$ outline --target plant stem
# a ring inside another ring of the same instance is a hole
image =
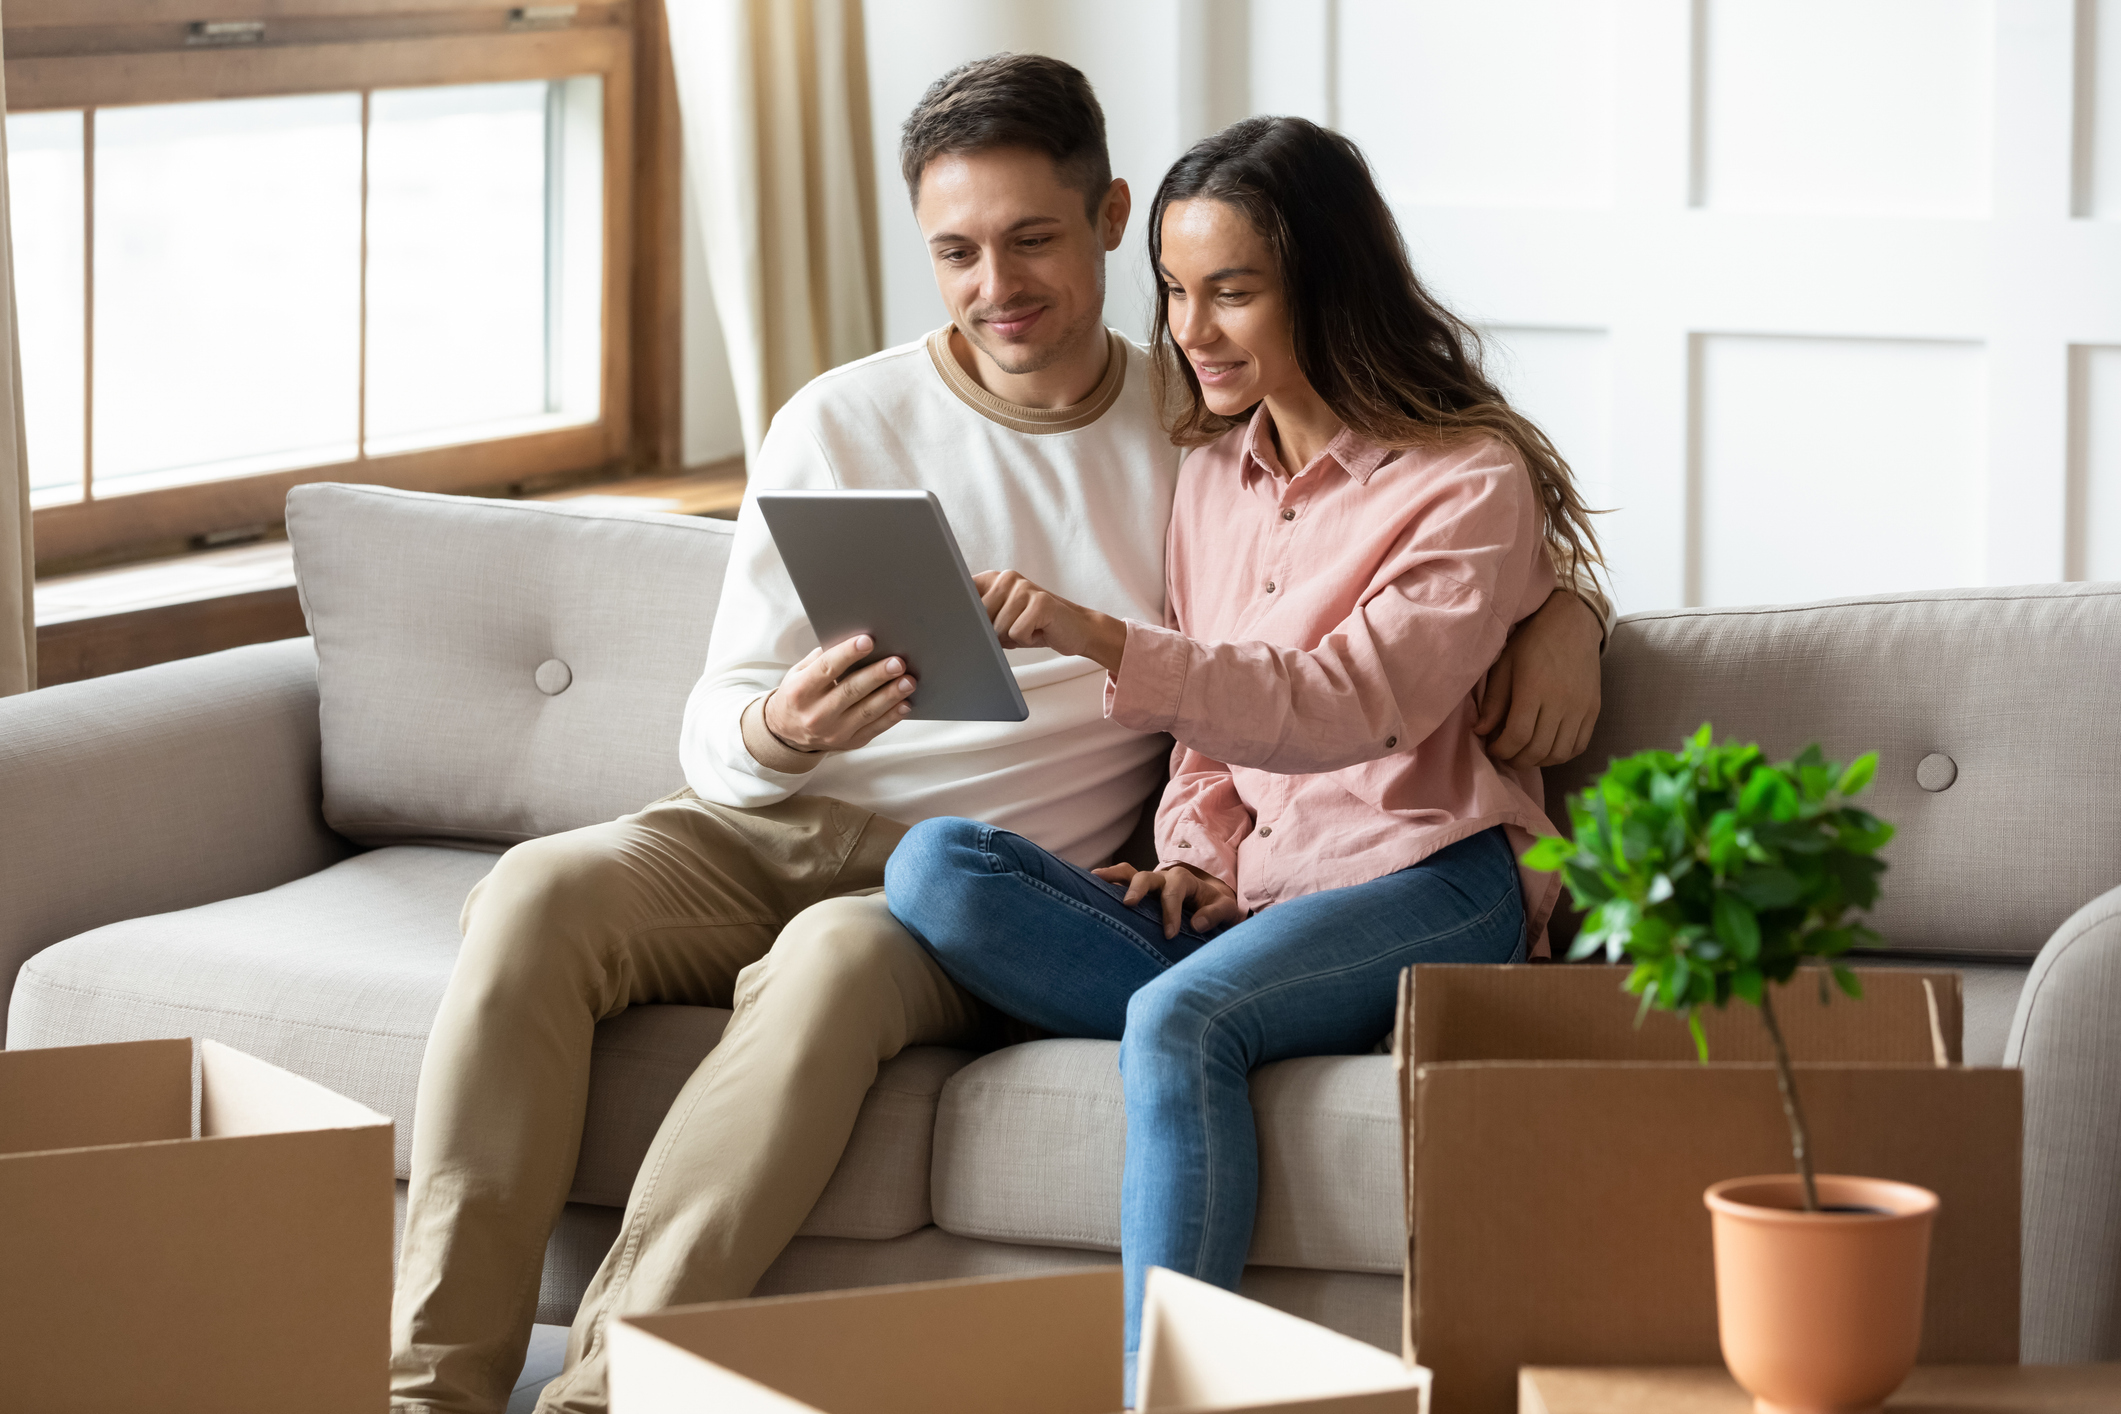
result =
[[[1794,1157],[1801,1181],[1804,1212],[1817,1212],[1819,1208],[1807,1127],[1801,1111],[1787,1049],[1774,1012],[1770,990],[1763,987],[1760,1002],[1760,1011],[1772,1042],[1776,1058],[1778,1083],[1783,1106],[1790,1130]]]

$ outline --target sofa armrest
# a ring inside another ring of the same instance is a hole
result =
[[[2003,1061],[2025,1072],[2021,1352],[2026,1363],[2075,1363],[2121,1360],[2121,887],[2100,896],[2069,918],[2044,946],[2023,985]]]
[[[48,945],[103,924],[259,891],[324,868],[352,851],[322,820],[316,658],[309,639],[250,646],[0,699],[0,997],[10,997],[21,964]]]

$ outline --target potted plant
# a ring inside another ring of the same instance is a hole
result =
[[[1713,1220],[1721,1342],[1726,1362],[1762,1411],[1855,1411],[1878,1407],[1912,1368],[1919,1339],[1934,1195],[1911,1185],[1817,1173],[1798,1090],[1774,1008],[1774,992],[1809,962],[1824,996],[1829,983],[1860,999],[1860,980],[1839,959],[1879,936],[1854,918],[1875,904],[1892,826],[1850,803],[1876,773],[1875,752],[1842,766],[1813,746],[1786,763],[1769,763],[1758,745],[1716,745],[1706,723],[1676,752],[1651,750],[1617,761],[1569,806],[1573,836],[1544,838],[1524,857],[1527,867],[1559,872],[1585,918],[1569,957],[1633,961],[1623,988],[1643,998],[1637,1022],[1652,1008],[1684,1013],[1702,1061],[1709,1058],[1698,1010],[1738,998],[1757,1006],[1771,1041],[1796,1172],[1716,1183],[1704,1196]]]

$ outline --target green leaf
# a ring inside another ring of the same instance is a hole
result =
[[[1629,865],[1640,864],[1648,860],[1654,851],[1655,843],[1653,833],[1648,824],[1639,818],[1630,817],[1621,827],[1621,847],[1624,858]]]
[[[1715,935],[1724,942],[1740,960],[1749,962],[1757,958],[1761,944],[1761,931],[1755,911],[1745,900],[1729,889],[1719,889],[1714,892],[1712,907]]]
[[[1700,1063],[1706,1064],[1709,1057],[1706,1037],[1700,1018],[1698,1008],[1690,1008],[1686,1014],[1687,1025],[1694,1041]]]
[[[1573,842],[1561,836],[1548,836],[1539,839],[1521,858],[1522,867],[1543,872],[1553,872],[1559,870],[1575,851]]]
[[[1832,971],[1835,982],[1845,994],[1854,999],[1862,999],[1863,993],[1860,978],[1851,969],[1840,966],[1833,966]]]
[[[1831,928],[1818,930],[1802,938],[1797,944],[1801,951],[1818,957],[1834,957],[1846,952],[1856,944],[1854,930],[1845,928]]]
[[[1765,806],[1778,785],[1786,787],[1787,783],[1774,768],[1763,766],[1753,771],[1741,790],[1739,809],[1741,813],[1749,816],[1758,814]]]
[[[1860,853],[1873,853],[1894,836],[1894,827],[1859,809],[1849,808],[1837,813],[1837,843],[1845,850]]]
[[[1744,967],[1731,974],[1731,986],[1734,994],[1756,1006],[1761,1003],[1763,992],[1763,976],[1757,968]]]
[[[1877,752],[1867,752],[1853,761],[1843,773],[1835,788],[1836,792],[1844,796],[1854,795],[1862,791],[1874,777],[1878,762]]]
[[[1612,898],[1614,891],[1603,875],[1579,862],[1578,858],[1570,858],[1562,864],[1561,869],[1565,881],[1581,906],[1586,899],[1594,903],[1601,903]]]
[[[1706,750],[1712,743],[1713,733],[1711,724],[1705,721],[1697,730],[1689,740],[1689,744],[1698,749]]]
[[[1804,895],[1803,883],[1790,870],[1774,867],[1754,867],[1744,871],[1734,879],[1733,884],[1739,894],[1756,909],[1771,909],[1785,907],[1798,902]]]

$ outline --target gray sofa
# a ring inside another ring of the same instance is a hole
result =
[[[313,638],[245,648],[0,701],[0,989],[12,988],[6,1044],[20,1048],[175,1035],[211,1036],[300,1072],[397,1118],[401,1180],[425,1035],[454,960],[461,899],[509,843],[619,815],[678,787],[678,717],[703,658],[732,528],[716,522],[321,485],[292,493],[288,518]],[[1835,752],[1882,749],[1875,809],[1901,824],[1879,924],[1901,958],[1947,959],[1968,977],[1967,1060],[2023,1066],[2027,1085],[2024,1346],[2027,1359],[2121,1359],[2121,779],[2121,585],[1931,593],[1787,608],[1639,615],[1620,623],[1606,660],[1606,712],[1587,756],[1548,779],[1553,798],[1613,753],[1676,739],[1703,720],[1785,752],[1817,734]],[[1111,1044],[1049,1039],[985,1054],[920,1047],[885,1065],[825,1198],[759,1290],[786,1292],[1111,1260],[1125,1123]],[[1404,1241],[1391,1061],[1373,1055],[1288,1061],[1257,1072],[1263,1196],[1246,1289],[1268,1302],[1396,1350]],[[634,1008],[599,1027],[581,1164],[547,1261],[540,1319],[566,1321],[615,1229],[633,1173],[678,1085],[716,1041],[727,1013],[679,1005]]]

